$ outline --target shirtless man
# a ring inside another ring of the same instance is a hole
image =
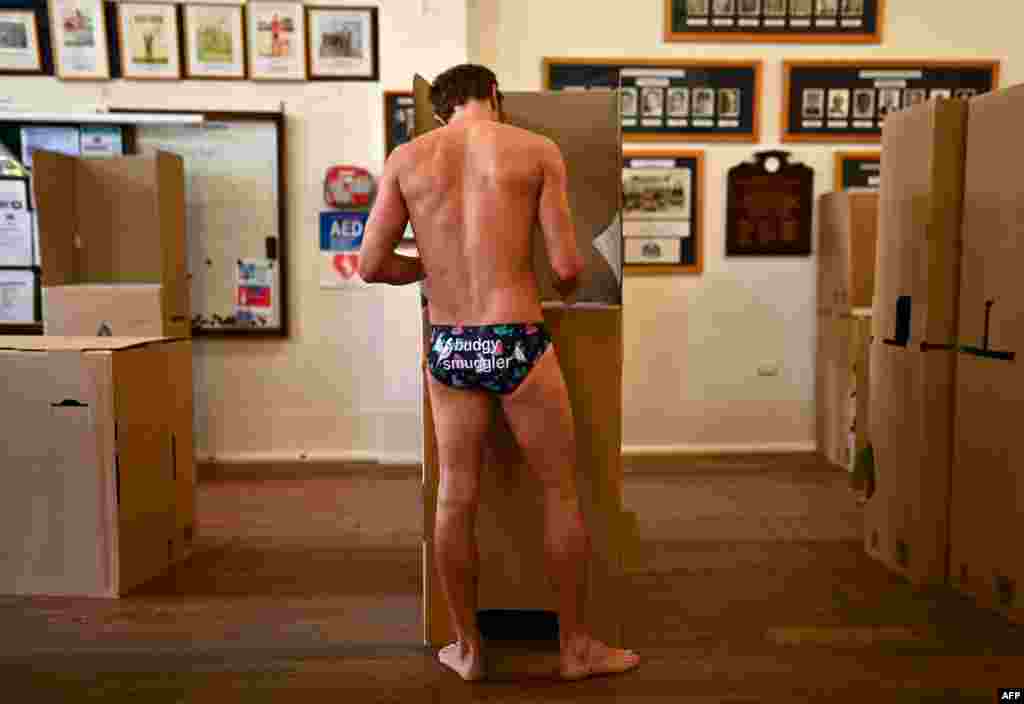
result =
[[[583,621],[586,563],[591,548],[577,498],[573,416],[559,363],[545,326],[530,254],[531,229],[539,220],[560,294],[567,299],[575,292],[583,266],[568,205],[566,168],[559,149],[551,140],[501,122],[501,96],[494,73],[481,66],[461,64],[438,76],[430,93],[436,117],[444,126],[394,149],[386,164],[361,248],[359,274],[365,281],[401,285],[428,279],[432,333],[427,376],[441,466],[434,545],[440,579],[458,641],[439,650],[438,659],[468,681],[484,677],[481,637],[476,626],[478,554],[474,530],[482,455],[496,397],[530,469],[539,480],[543,494],[546,563],[558,596],[561,676],[570,679],[629,670],[640,662],[634,652],[612,648],[591,637]],[[402,256],[393,251],[410,219],[416,234],[419,257]]]

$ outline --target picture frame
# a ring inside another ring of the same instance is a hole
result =
[[[396,147],[409,141],[413,138],[415,126],[415,101],[412,91],[385,91],[384,96],[385,152],[385,157],[389,156]]]
[[[120,50],[122,76],[126,79],[145,80],[176,80],[181,78],[181,65],[180,28],[178,6],[173,4],[152,2],[121,2],[117,4],[118,16],[118,39]]]
[[[5,9],[0,11],[0,75],[19,75],[43,73],[42,51],[39,40],[39,28],[34,10]]]
[[[941,60],[919,59],[867,59],[849,60],[820,59],[783,61],[783,100],[780,123],[782,143],[809,142],[880,143],[885,115],[937,97],[963,99],[999,88],[1000,61],[984,59],[955,59]],[[820,115],[812,108],[819,104],[822,95]]]
[[[835,155],[835,175],[834,190],[861,189],[878,189],[880,185],[880,173],[881,151],[838,151]]]
[[[760,107],[762,88],[762,62],[758,60],[735,60],[545,57],[543,61],[544,90],[619,90],[621,97],[622,133],[624,142],[740,142],[757,143],[760,139]]]
[[[380,72],[378,7],[320,6],[306,6],[308,73],[310,80],[378,81]]]
[[[50,42],[52,47],[55,73],[62,81],[83,80],[107,80],[111,79],[110,70],[109,41],[107,36],[105,7],[102,0],[47,0],[51,26]]]
[[[664,41],[669,42],[716,42],[881,44],[887,0],[776,0],[664,0]]]
[[[704,187],[704,152],[700,150],[649,149],[625,151],[623,155],[623,243],[624,269],[626,274],[702,274],[704,260],[703,217]]]
[[[243,5],[215,4],[185,4],[184,9],[185,76],[190,79],[240,80],[246,79],[246,47],[244,13]]]
[[[246,5],[246,26],[248,69],[249,79],[256,81],[306,81],[308,64],[307,49],[306,15],[302,3],[254,0]]]

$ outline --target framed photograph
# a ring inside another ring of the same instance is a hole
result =
[[[248,70],[249,78],[253,80],[305,80],[307,76],[305,14],[302,4],[274,2],[252,1],[246,5],[246,27]]]
[[[623,232],[625,273],[642,274],[702,273],[704,244],[702,239],[703,169],[703,151],[653,150],[627,153],[623,154]]]
[[[847,89],[830,89],[828,93],[828,100],[829,104],[828,113],[829,120],[847,120],[849,117],[849,109],[850,91]]]
[[[875,116],[875,88],[858,89],[853,92],[853,115],[854,119],[863,120],[873,120]]]
[[[409,141],[413,138],[415,125],[415,103],[413,93],[406,91],[386,91],[384,95],[384,111],[386,156],[390,154],[396,147]]]
[[[184,7],[185,19],[186,77],[196,79],[245,79],[246,71],[243,8],[239,5],[189,4]]]
[[[51,44],[56,75],[63,80],[110,80],[109,49],[103,0],[48,0],[51,23]]]
[[[760,106],[762,61],[746,60],[574,58],[544,58],[544,91],[620,90],[623,140],[627,142],[671,142],[676,141],[757,142],[760,138]]]
[[[309,41],[309,75],[311,79],[330,80],[379,80],[379,40],[378,11],[376,7],[325,7],[307,6],[306,10]]]
[[[846,43],[881,44],[883,19],[887,0],[663,0],[665,9],[664,40],[670,42],[714,42],[803,43]]]
[[[667,109],[669,117],[687,117],[689,113],[690,100],[689,89],[684,87],[670,88],[667,91]]]
[[[870,189],[877,190],[880,186],[881,162],[881,153],[877,151],[840,151],[836,153],[836,168],[834,190],[863,189]]]
[[[0,10],[0,74],[12,74],[43,73],[42,56],[38,38],[38,30],[35,11],[30,10]]]
[[[620,90],[621,98],[621,112],[623,116],[635,117],[637,113],[638,103],[638,92],[636,87],[625,87]]]
[[[659,87],[643,87],[641,91],[643,110],[643,116],[648,117],[661,118],[664,112],[664,90]]]
[[[118,6],[118,28],[122,74],[125,79],[160,79],[171,80],[181,78],[180,64],[179,31],[177,5],[148,3],[120,2]]]
[[[881,142],[882,128],[888,115],[938,97],[963,97],[987,93],[999,87],[1000,61],[983,59],[960,60],[880,59],[847,59],[797,60],[783,62],[783,102],[780,122],[782,143],[807,142],[875,143]]]

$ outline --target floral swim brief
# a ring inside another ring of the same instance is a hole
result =
[[[432,325],[430,350],[427,363],[433,377],[448,386],[459,389],[488,391],[499,394],[509,394],[516,390],[551,342],[550,336],[543,323],[525,323],[476,326],[456,326]]]

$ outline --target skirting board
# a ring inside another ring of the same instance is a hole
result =
[[[349,472],[372,466],[419,467],[422,463],[422,457],[417,453],[376,453],[367,451],[329,452],[258,451],[216,454],[205,452],[197,452],[196,461],[199,465],[224,467],[225,473],[231,473],[230,466],[245,466],[270,465],[287,466],[293,470],[305,464],[312,475],[330,468],[345,467]],[[815,442],[802,443],[779,443],[703,445],[693,444],[659,445],[628,445],[623,447],[622,457],[754,455],[801,454],[817,452]]]

